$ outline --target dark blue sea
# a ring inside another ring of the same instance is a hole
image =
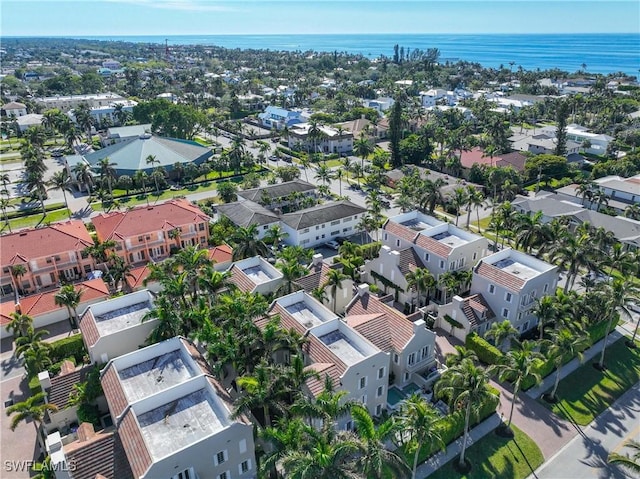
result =
[[[394,43],[412,49],[439,48],[441,60],[462,60],[479,63],[487,67],[509,66],[512,61],[514,70],[520,66],[528,70],[557,68],[570,72],[580,70],[585,63],[588,72],[605,74],[619,72],[637,76],[640,69],[640,33],[623,34],[481,34],[476,35],[450,34],[343,34],[285,35],[207,35],[88,37],[103,40],[117,40],[137,42],[164,43],[166,37],[170,45],[183,45],[190,44],[215,45],[230,48],[283,50],[290,51],[335,51],[361,54],[374,59],[381,55],[392,56]]]

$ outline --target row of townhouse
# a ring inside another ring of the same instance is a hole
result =
[[[537,299],[555,292],[558,279],[558,267],[509,248],[489,255],[487,240],[416,211],[390,218],[382,228],[383,245],[378,258],[366,264],[364,268],[364,279],[385,289],[390,287],[396,291],[396,301],[410,309],[415,305],[417,290],[408,285],[406,275],[417,268],[427,268],[438,282],[443,272],[472,271],[472,278],[468,288],[469,294],[464,297],[447,292],[442,286],[437,286],[431,296],[435,304],[429,304],[422,310],[437,314],[435,325],[446,329],[462,340],[471,332],[483,333],[496,321],[509,320],[521,334],[537,326],[537,319],[533,312]]]

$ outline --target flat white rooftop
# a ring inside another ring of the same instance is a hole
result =
[[[364,353],[339,330],[335,330],[317,338],[324,344],[340,359],[347,365],[352,365],[357,363],[366,357]]]
[[[242,270],[255,284],[259,284],[267,282],[274,279],[271,275],[260,266],[255,266]]]
[[[145,301],[93,316],[100,336],[105,336],[130,327],[135,326],[140,324],[145,314],[152,309],[152,305],[149,301]]]
[[[213,434],[222,429],[223,425],[215,411],[214,401],[211,394],[207,389],[203,388],[190,393],[183,397],[136,416],[145,442],[152,457],[157,460]]]
[[[197,371],[193,371],[180,350],[175,350],[168,353],[160,355],[138,364],[124,369],[118,372],[119,379],[129,403],[134,402],[181,383],[195,376]]]
[[[313,328],[313,327],[324,323],[326,321],[317,315],[315,313],[304,301],[301,301],[288,306],[285,308],[297,321],[307,329]]]
[[[419,219],[411,219],[401,222],[400,224],[404,226],[408,227],[416,231],[422,231],[430,228],[434,225],[431,225]]]
[[[467,244],[469,241],[448,231],[439,233],[431,237],[437,241],[453,248]]]
[[[511,258],[506,258],[493,263],[493,266],[511,274],[520,278],[527,280],[535,277],[539,275],[541,272],[534,269],[519,262],[515,261]]]

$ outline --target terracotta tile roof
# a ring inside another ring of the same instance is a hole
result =
[[[331,378],[335,387],[339,387],[340,378],[347,369],[346,364],[340,359],[320,340],[311,333],[308,337],[308,342],[303,345],[303,350],[312,365],[316,363],[326,364],[331,364],[332,366],[323,370],[320,381],[313,379],[307,381],[307,386],[312,394],[316,396],[323,390],[324,382],[324,378],[327,374]]]
[[[327,281],[328,272],[332,269],[341,269],[342,265],[328,265],[322,261],[316,265],[312,264],[309,268],[309,274],[300,278],[296,281],[306,292],[310,293],[315,289],[321,287]]]
[[[410,242],[413,242],[418,232],[417,232],[410,228],[390,220],[386,220],[388,221],[383,225],[383,230],[384,230],[400,238]]]
[[[151,271],[146,263],[145,265],[134,268],[131,269],[130,273],[126,276],[125,280],[128,287],[132,290],[145,287],[144,281],[146,280],[149,275]]]
[[[411,272],[416,270],[418,268],[424,268],[424,264],[417,254],[414,249],[410,247],[400,251],[399,268],[403,275],[406,275]]]
[[[522,153],[517,152],[495,156],[486,155],[481,147],[476,147],[470,150],[459,151],[461,163],[463,167],[469,169],[475,164],[491,166],[511,166],[518,171],[523,171],[526,158]]]
[[[84,441],[75,441],[64,446],[65,456],[70,463],[74,464],[73,473],[73,479],[94,479],[100,477],[108,479],[133,479],[133,475],[121,442],[119,435],[111,428],[97,433],[92,437]]]
[[[415,239],[415,244],[420,247],[434,254],[443,258],[447,258],[452,251],[451,247],[428,236],[421,234]]]
[[[381,350],[387,352],[393,351],[401,352],[414,335],[413,324],[404,314],[385,304],[376,297],[367,293],[360,297],[350,305],[347,311],[345,321],[353,328]]]
[[[334,363],[325,363],[315,362],[305,368],[307,370],[315,370],[319,375],[319,379],[313,378],[307,379],[306,386],[311,394],[316,398],[324,389],[325,381],[325,377],[329,376],[333,383],[334,387],[338,387],[340,380],[340,374]]]
[[[235,265],[233,265],[231,269],[231,274],[229,278],[229,281],[237,286],[241,291],[246,292],[252,292],[256,285],[242,270]]]
[[[79,323],[79,328],[82,335],[85,345],[89,348],[94,346],[100,338],[100,334],[98,330],[97,325],[90,310],[87,310],[81,317]]]
[[[108,239],[122,239],[157,231],[169,231],[179,226],[204,222],[208,223],[209,219],[197,206],[184,199],[176,199],[160,204],[147,207],[140,207],[124,212],[118,212],[104,213],[92,218],[97,234],[102,242]]]
[[[112,363],[109,363],[106,368],[101,377],[101,385],[112,415],[114,420],[121,415],[127,406],[128,401],[119,379],[118,374]]]
[[[61,223],[57,223],[47,227],[24,230],[0,236],[0,264],[4,266],[19,263],[23,263],[33,259],[54,256],[71,251],[79,251],[94,243],[82,220],[71,220]]]
[[[64,308],[64,306],[57,306],[55,303],[55,295],[59,292],[56,290],[34,294],[20,298],[20,308],[23,314],[36,318],[45,314]],[[108,298],[110,294],[107,284],[100,278],[79,283],[75,285],[75,289],[83,292],[81,299],[82,303]],[[6,324],[5,321],[11,319],[9,315],[15,310],[15,305],[10,302],[2,305],[2,325]]]
[[[525,284],[525,280],[496,267],[483,261],[481,261],[475,269],[475,273],[480,275],[495,283],[513,291],[519,291]]]
[[[74,385],[85,381],[87,373],[94,366],[86,366],[65,374],[60,374],[52,378],[51,379],[51,387],[48,393],[48,397],[49,403],[55,404],[59,410],[62,410],[69,406],[69,397]]]
[[[218,264],[222,264],[230,262],[232,259],[233,250],[229,245],[223,244],[208,249],[209,253],[208,255],[209,259]]]
[[[462,304],[462,310],[471,326],[476,326],[496,317],[494,313],[482,295],[483,294],[477,294],[472,296],[465,298]]]
[[[124,450],[133,473],[134,477],[139,478],[143,476],[152,464],[152,459],[149,451],[146,446],[133,409],[129,409],[123,417],[118,427],[119,436],[120,436]]]

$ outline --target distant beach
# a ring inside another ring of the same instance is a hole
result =
[[[637,77],[640,69],[640,34],[625,34],[480,34],[476,35],[440,34],[351,34],[295,35],[189,35],[167,36],[105,36],[83,37],[98,40],[127,41],[141,43],[164,43],[166,38],[171,45],[215,45],[227,48],[282,50],[289,51],[337,51],[363,55],[369,58],[375,58],[381,55],[392,56],[394,43],[409,49],[439,48],[441,61],[454,61],[461,60],[479,63],[486,67],[497,67],[501,65],[515,70],[521,67],[528,70],[557,68],[569,72],[581,70],[584,63],[588,72],[606,74],[620,71]]]

